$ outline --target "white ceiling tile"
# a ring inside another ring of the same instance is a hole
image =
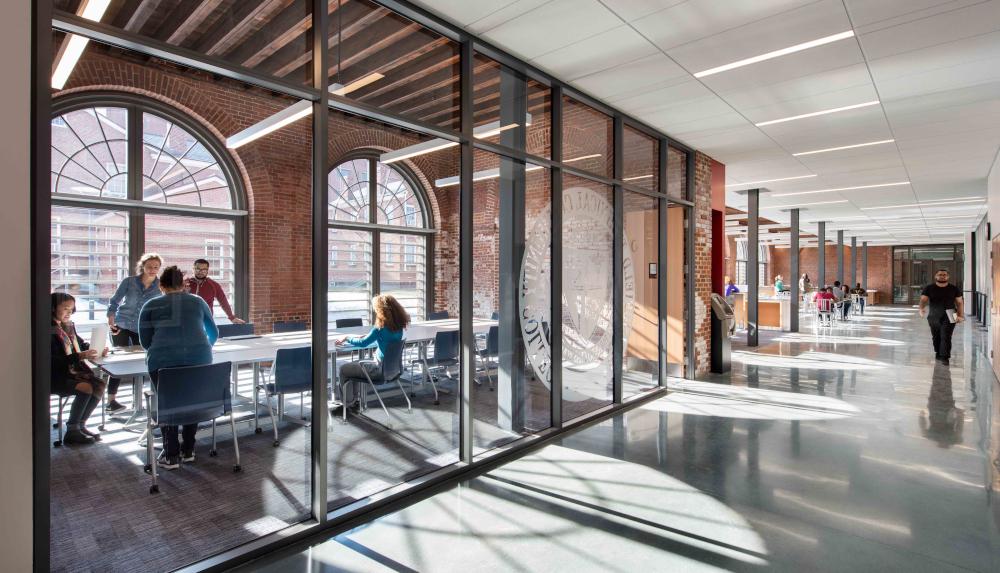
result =
[[[802,98],[780,102],[772,105],[740,109],[748,118],[755,122],[763,122],[864,103],[879,99],[874,86],[868,84],[825,92]],[[834,118],[838,121],[853,117],[875,113],[881,115],[881,108],[877,105],[765,126],[765,130],[779,131],[790,127],[811,126],[824,119]]]
[[[681,77],[685,77],[683,70],[660,52],[653,55],[580,78],[572,82],[576,87],[602,98],[609,98],[636,90],[654,86],[667,79]]]
[[[982,0],[964,0],[960,2],[952,0],[844,0],[855,27],[863,27],[874,23],[897,18],[912,14],[922,16],[929,12],[933,12],[951,7],[956,4],[977,2]]]
[[[862,52],[855,43],[848,41],[827,45],[775,59],[702,78],[703,82],[714,91],[721,94],[737,92],[758,87],[769,87],[800,79],[804,76],[811,79],[821,78],[827,72],[835,72],[831,78],[843,82],[839,84],[826,83],[822,78],[815,87],[824,87],[828,90],[843,88],[870,82],[870,78],[865,70],[864,79],[857,76],[841,77],[835,71],[865,64]]]
[[[715,97],[713,93],[700,82],[689,77],[686,78],[682,76],[663,83],[632,90],[611,98],[606,98],[609,103],[635,113],[643,113],[655,111],[675,105],[709,97]]]
[[[489,40],[504,46],[520,56],[529,60],[541,55],[619,26],[622,22],[597,0],[553,0],[517,17],[507,21],[485,32],[484,36]]]
[[[949,11],[935,16],[921,19],[868,33],[859,33],[858,37],[868,59],[874,60],[911,51],[940,45],[1000,30],[1000,2],[985,2],[961,9]]]
[[[483,11],[482,15],[470,23],[467,28],[474,33],[482,34],[496,27],[548,3],[553,0],[516,0],[512,2],[505,0],[496,3],[486,2],[470,2],[466,0],[462,3],[477,5]]]
[[[656,12],[684,3],[687,0],[603,0],[603,3],[625,21],[630,22]]]
[[[615,68],[651,55],[659,53],[658,49],[647,41],[632,28],[623,25],[540,56],[531,62],[565,81],[572,81],[589,74]]]
[[[458,25],[464,27],[483,19],[514,4],[518,4],[517,0],[497,0],[489,2],[471,2],[467,0],[414,0],[413,3]]]

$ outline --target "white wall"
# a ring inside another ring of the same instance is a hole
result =
[[[29,293],[30,263],[29,240],[29,144],[30,80],[30,1],[5,2],[3,16],[0,20],[0,65],[6,83],[0,99],[0,131],[4,136],[0,151],[0,171],[3,175],[3,207],[0,211],[0,244],[3,248],[4,303],[0,305],[0,364],[4,368],[0,380],[0,456],[0,507],[3,513],[0,522],[0,570],[14,572],[30,571],[32,562],[32,496],[30,336]]]

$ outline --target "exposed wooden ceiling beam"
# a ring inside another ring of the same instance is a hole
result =
[[[174,10],[173,14],[182,14],[187,13],[186,17],[172,31],[166,40],[167,43],[177,46],[181,45],[199,26],[217,19],[222,14],[215,12],[223,0],[201,0],[195,4],[194,9],[189,11],[178,8]]]
[[[230,54],[226,58],[249,68],[254,68],[269,57],[296,40],[301,39],[312,26],[312,17],[308,10],[304,10],[303,5],[299,2],[293,2],[276,16],[272,21],[249,37]],[[329,6],[329,14],[335,13],[339,4],[331,2]]]
[[[391,75],[396,70],[427,55],[437,51],[440,47],[448,44],[449,40],[442,37],[426,43],[422,43],[426,39],[419,36],[410,37],[409,41],[391,50],[385,50],[381,53],[374,56],[367,62],[368,67],[366,71],[349,76],[341,75],[341,83],[346,85],[368,74],[377,73],[387,76]],[[359,98],[365,97],[366,92],[370,93],[379,88],[376,82],[361,89],[354,97]],[[442,57],[446,54],[427,58],[431,61],[436,57]],[[401,52],[402,56],[392,57]],[[403,74],[397,77],[405,77]],[[331,77],[335,76],[331,72]]]
[[[245,1],[238,3],[232,17],[224,18],[213,27],[199,42],[197,50],[212,56],[218,56],[227,53],[243,40],[260,29],[268,25],[277,13],[287,7],[293,0],[264,0],[259,2]]]
[[[331,26],[328,41],[328,51],[331,52],[343,42],[351,38],[391,13],[385,8],[381,7],[362,15],[347,25],[338,33],[336,26]],[[307,51],[297,55],[288,61],[279,65],[275,63],[273,73],[278,76],[285,77],[301,67],[311,60],[312,54]],[[356,4],[350,4],[347,6],[359,6]]]
[[[454,55],[430,65],[412,75],[402,76],[392,82],[382,86],[358,98],[368,102],[392,91],[400,87],[421,79],[443,69],[451,67],[458,64],[460,59],[458,55]]]
[[[162,4],[163,0],[142,0],[135,9],[124,26],[125,31],[136,33],[140,33],[143,27]]]
[[[348,57],[339,61],[339,69],[342,72],[347,69],[368,57],[380,51],[382,51],[412,35],[422,28],[419,24],[413,23],[388,35],[358,51],[354,52]],[[328,70],[329,75],[335,73],[338,69],[337,62]]]

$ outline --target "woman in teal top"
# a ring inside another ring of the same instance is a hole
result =
[[[374,342],[378,345],[377,358],[380,363],[388,343],[402,340],[405,328],[410,324],[410,317],[400,303],[392,295],[378,295],[373,300],[373,308],[375,312],[375,322],[369,333],[365,336],[343,336],[336,340],[337,346],[351,345],[364,348]],[[373,379],[379,376],[381,371],[381,365],[370,362],[355,361],[343,365],[340,370],[341,379],[356,378],[364,379],[366,374]]]
[[[140,344],[147,352],[146,361],[152,382],[156,386],[159,369],[169,367],[203,365],[212,363],[212,348],[218,337],[218,330],[208,306],[201,297],[184,292],[184,274],[175,266],[170,266],[163,271],[159,285],[162,295],[145,303],[139,313],[138,323]],[[162,429],[165,453],[158,464],[166,469],[177,469],[180,460],[193,463],[195,438],[198,424],[183,425],[183,445],[178,441],[178,426],[166,426]]]

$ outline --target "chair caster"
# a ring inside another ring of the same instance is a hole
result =
[[[148,474],[151,474],[152,472],[152,468],[151,464],[145,464],[143,468],[143,471]]]
[[[57,440],[53,442],[53,446],[56,447],[61,447],[62,445],[62,441]]]
[[[279,440],[274,440],[272,444],[274,448],[275,447],[278,447],[280,443]]]
[[[494,390],[495,389],[491,386],[490,388],[489,386],[489,391],[493,392]]]
[[[209,456],[212,457],[216,457],[217,455],[217,450],[213,449],[209,451]]]
[[[51,425],[53,429],[57,429],[59,428],[59,424],[58,423],[55,423]]]
[[[416,393],[415,392],[411,392],[410,395],[411,398],[415,398],[416,397]]]
[[[256,427],[254,431],[255,434],[261,434],[263,431],[263,429],[259,427]]]
[[[242,466],[237,464],[233,466],[233,473],[240,473],[242,470]]]
[[[155,494],[160,492],[158,485],[151,485],[149,489],[149,494]]]
[[[101,431],[105,431],[105,426],[106,425],[102,424],[98,426],[98,430]]]
[[[440,401],[438,400],[436,400],[432,403],[435,405],[440,405]]]

